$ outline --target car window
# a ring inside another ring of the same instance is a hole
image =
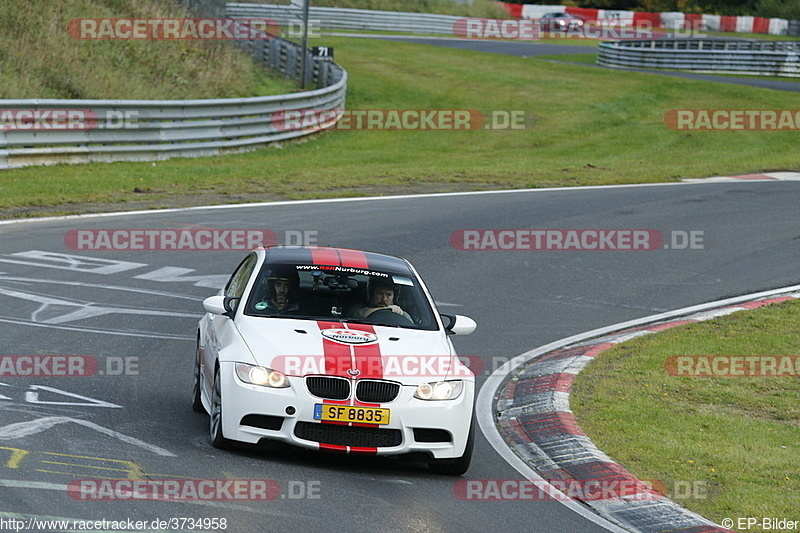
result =
[[[403,274],[355,268],[302,264],[283,264],[265,263],[258,274],[248,299],[244,314],[254,316],[300,318],[314,320],[362,323],[430,330],[438,329],[437,321],[419,280],[407,273]],[[383,292],[384,296],[380,298],[375,294]]]
[[[232,275],[225,287],[223,296],[241,298],[243,294],[248,281],[254,269],[257,259],[256,254],[249,254],[240,264]]]

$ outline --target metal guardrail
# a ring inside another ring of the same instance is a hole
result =
[[[602,42],[599,46],[597,64],[602,66],[613,67],[667,69],[685,70],[708,73],[720,73],[750,75],[800,77],[800,42],[794,41],[724,40],[716,39],[665,39],[661,40],[626,40],[614,42]]]
[[[310,51],[305,51],[308,65],[307,84],[318,89],[299,93],[247,98],[184,100],[72,100],[50,99],[28,100],[0,100],[0,168],[69,163],[164,160],[169,158],[207,156],[252,149],[273,142],[290,139],[309,134],[311,130],[291,121],[281,120],[280,111],[308,109],[313,110],[344,109],[347,81],[347,72],[332,61],[313,61]],[[255,59],[293,79],[300,79],[302,48],[297,44],[278,38],[245,42]],[[12,120],[13,127],[8,127],[9,118],[20,113],[46,113],[54,110],[74,113],[83,118],[73,122],[75,129],[66,129],[63,122],[56,128],[47,128],[53,122]]]
[[[465,17],[445,15],[338,8],[315,7],[311,5],[309,17],[314,26],[327,29],[381,31],[393,31],[409,33],[454,35],[454,24]],[[260,17],[273,19],[281,25],[298,25],[301,18],[301,9],[288,5],[249,4],[243,3],[228,3],[226,12],[228,17]]]

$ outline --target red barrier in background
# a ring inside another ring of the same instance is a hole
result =
[[[684,14],[684,29],[698,29],[702,28],[702,14]]]
[[[737,20],[736,22],[737,17],[733,16],[722,16],[720,19],[720,32],[735,32],[737,25]]]
[[[523,4],[515,4],[503,3],[502,5],[511,16],[517,18],[521,18],[522,14]]]
[[[659,13],[634,12],[634,27],[654,28],[658,28],[662,27],[661,16]]]
[[[769,27],[770,23],[769,19],[761,17],[755,17],[753,23],[753,30],[752,28],[753,33],[761,33],[765,34],[769,33]]]
[[[584,18],[589,22],[598,22],[598,9],[583,8],[571,7],[566,7],[566,14],[580,16]]]
[[[637,27],[658,28],[663,27],[660,13],[634,12],[633,26]],[[599,9],[571,7],[564,7],[564,11],[570,15],[580,16],[593,23],[604,22],[598,20]],[[747,30],[754,33],[769,34],[770,19],[754,16],[753,27]],[[737,32],[737,16],[720,16],[720,32]],[[685,22],[684,29],[703,29],[702,24],[703,15],[686,13],[684,17]],[[517,4],[501,3],[512,17],[521,18],[524,4]]]

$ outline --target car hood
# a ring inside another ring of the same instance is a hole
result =
[[[458,360],[444,332],[341,322],[329,322],[283,318],[244,317],[236,321],[239,331],[258,365],[281,371],[291,376],[330,375],[362,379],[387,379],[409,384],[448,378],[467,378],[473,375]]]

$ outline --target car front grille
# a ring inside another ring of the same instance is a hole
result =
[[[321,398],[335,400],[347,400],[351,395],[351,382],[348,378],[327,376],[310,376],[305,379],[307,388],[310,394]],[[401,385],[397,382],[378,380],[356,380],[356,400],[367,403],[382,403],[394,401],[400,393]]]
[[[310,376],[306,378],[306,385],[308,390],[312,395],[327,399],[338,400],[344,400],[350,397],[350,381],[345,378],[333,377]]]
[[[402,443],[402,432],[397,429],[379,428],[355,426],[349,426],[338,424],[303,422],[297,422],[294,432],[297,438],[325,444],[356,447],[396,447]]]
[[[400,392],[400,384],[394,382],[374,380],[361,380],[357,382],[356,393],[356,397],[360,402],[375,403],[381,403],[394,401]]]

